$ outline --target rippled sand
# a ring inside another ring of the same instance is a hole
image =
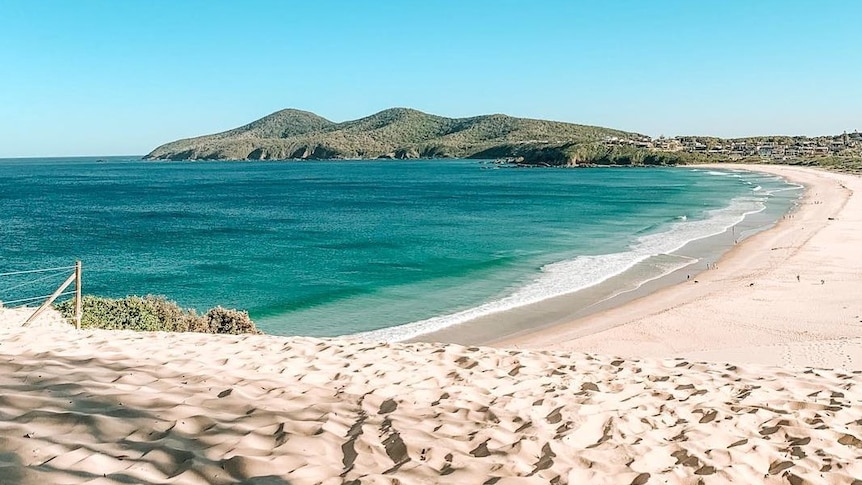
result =
[[[862,474],[862,374],[850,371],[700,363],[679,359],[627,359],[580,353],[510,350],[429,344],[388,344],[304,338],[86,331],[46,326],[28,329],[6,328],[0,336],[0,471],[2,484],[143,483],[225,484],[230,483],[304,484],[321,483],[562,483],[850,483]]]

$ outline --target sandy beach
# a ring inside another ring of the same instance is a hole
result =
[[[571,350],[612,354],[625,357],[654,357],[677,356],[700,360],[862,369],[862,259],[862,179],[856,176],[799,167],[734,165],[730,168],[742,168],[777,174],[808,187],[797,211],[779,222],[775,228],[752,237],[733,249],[716,263],[717,268],[702,273],[689,282],[664,289],[630,303],[589,317],[497,343],[501,347]]]
[[[799,209],[773,229],[750,238],[693,281],[678,285],[603,313],[487,347],[426,343],[376,343],[350,339],[88,331],[76,331],[50,311],[25,329],[26,311],[0,309],[0,485],[160,483],[185,484],[696,484],[755,483],[862,484],[862,264],[858,259],[862,241],[861,179],[802,168],[759,166],[751,168],[778,173],[809,187]]]

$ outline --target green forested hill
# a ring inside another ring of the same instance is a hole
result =
[[[541,153],[544,163],[566,164],[569,156],[581,146],[590,146],[608,136],[627,137],[639,135],[612,129],[561,122],[519,118],[499,114],[462,118],[447,118],[405,108],[392,108],[358,120],[335,123],[309,112],[290,109],[279,111],[244,126],[221,133],[180,140],[160,146],[147,155],[146,159],[190,160],[204,159],[241,160],[368,158],[472,157],[481,158],[516,157],[529,158]]]

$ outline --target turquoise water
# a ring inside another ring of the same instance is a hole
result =
[[[647,256],[672,251],[686,242],[725,230],[748,213],[760,211],[769,204],[788,206],[799,192],[776,177],[749,173],[686,169],[495,169],[494,165],[472,161],[197,162],[147,162],[116,157],[104,159],[0,159],[0,271],[71,265],[76,258],[83,260],[85,293],[117,297],[133,294],[163,294],[183,305],[201,310],[217,305],[247,309],[262,329],[272,334],[330,336],[385,329],[413,322],[409,332],[425,331],[579,289],[623,271]],[[3,290],[17,282],[0,278],[0,301],[30,296],[35,288]],[[385,339],[400,330],[372,334]]]

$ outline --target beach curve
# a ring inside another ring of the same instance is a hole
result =
[[[803,167],[735,164],[716,167],[752,170],[775,174],[807,187],[797,210],[786,216],[773,228],[751,237],[729,251],[716,263],[716,268],[700,274],[692,281],[666,288],[618,307],[585,318],[499,341],[493,344],[502,347],[587,351],[632,357],[683,356],[688,358],[781,365],[862,368],[862,305],[857,297],[862,291],[862,266],[859,250],[862,245],[862,180],[857,176]]]

